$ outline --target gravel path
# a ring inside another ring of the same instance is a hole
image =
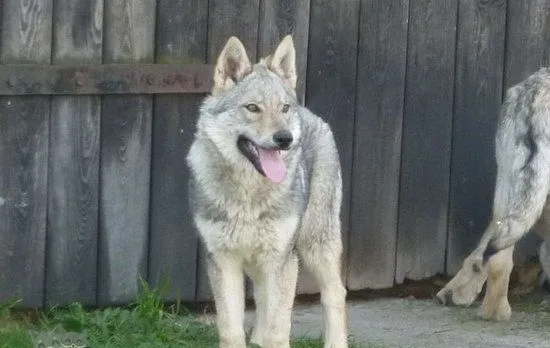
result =
[[[348,317],[350,334],[357,342],[368,343],[390,348],[440,348],[444,347],[455,348],[550,348],[550,312],[538,310],[538,306],[525,307],[523,310],[516,308],[511,321],[507,323],[486,322],[476,318],[477,307],[465,308],[451,308],[438,306],[433,301],[409,299],[379,299],[370,301],[352,301],[348,303]],[[306,336],[319,338],[322,330],[321,307],[316,304],[295,306],[293,318],[293,336],[298,337]],[[247,326],[251,327],[253,317],[251,312],[247,312]]]

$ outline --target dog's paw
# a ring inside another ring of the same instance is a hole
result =
[[[479,317],[485,320],[494,321],[506,321],[510,320],[512,312],[509,302],[505,299],[495,304],[482,304],[478,311],[478,317]]]

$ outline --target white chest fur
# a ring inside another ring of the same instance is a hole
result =
[[[262,254],[277,253],[285,252],[293,241],[298,227],[299,219],[299,215],[292,215],[277,220],[263,219],[252,221],[245,219],[235,219],[220,221],[213,221],[197,217],[196,223],[203,239],[209,252],[234,252],[240,254],[246,259],[252,259]]]

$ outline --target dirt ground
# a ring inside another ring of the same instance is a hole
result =
[[[496,323],[483,321],[476,317],[477,306],[469,308],[441,307],[431,300],[403,299],[394,299],[353,300],[348,303],[348,314],[349,332],[356,342],[390,348],[439,348],[443,347],[456,348],[537,348],[550,347],[550,311],[543,309],[546,303],[538,304],[529,301],[513,304],[514,313],[510,323]],[[296,305],[293,317],[293,336],[298,337],[306,336],[315,338],[320,337],[322,328],[322,314],[320,305],[310,304]],[[251,327],[252,317],[250,312],[247,318],[247,324]]]
[[[479,301],[467,308],[439,306],[432,298],[448,279],[438,277],[419,282],[408,282],[389,290],[355,292],[348,295],[348,318],[349,332],[356,342],[378,347],[397,348],[538,348],[550,348],[550,296],[542,292],[537,285],[536,277],[540,268],[537,263],[517,265],[512,275],[510,293],[510,297],[513,313],[511,321],[506,323],[487,322],[476,317]],[[293,318],[293,336],[320,337],[322,329],[322,312],[317,298],[302,297],[297,300]],[[247,325],[252,326],[252,312],[247,314]]]
[[[387,290],[353,292],[348,295],[348,318],[349,334],[355,341],[368,347],[389,348],[550,348],[550,296],[543,293],[536,285],[536,276],[540,268],[532,265],[516,266],[512,278],[510,292],[510,300],[513,312],[511,322],[499,323],[483,321],[476,316],[479,300],[469,308],[455,307],[444,307],[437,304],[432,298],[448,279],[434,278],[419,282],[408,282]],[[292,336],[297,337],[321,338],[323,325],[322,314],[318,296],[299,296],[296,301],[293,317]],[[253,309],[248,309],[246,315],[246,328],[251,329],[253,321]]]

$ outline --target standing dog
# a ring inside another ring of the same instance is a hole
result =
[[[466,258],[460,271],[437,295],[440,302],[468,305],[473,302],[487,280],[486,293],[479,313],[482,318],[496,320],[508,320],[512,314],[508,299],[508,289],[510,274],[513,267],[513,254],[514,244],[533,228],[545,241],[540,247],[539,258],[544,272],[541,277],[541,282],[547,286],[550,272],[550,203],[548,199],[550,178],[550,69],[544,67],[517,85],[509,89],[502,107],[496,135],[496,149],[497,174],[492,219],[476,249]]]
[[[191,170],[190,199],[196,225],[205,244],[208,256],[208,272],[215,299],[220,348],[242,348],[246,347],[244,327],[244,271],[253,280],[256,317],[251,342],[266,348],[288,348],[293,304],[298,270],[298,256],[319,283],[325,323],[325,348],[346,348],[347,344],[345,289],[341,279],[341,263],[342,245],[340,228],[341,186],[341,171],[337,149],[330,127],[318,117],[298,104],[295,91],[296,83],[295,50],[292,37],[286,36],[273,54],[254,65],[250,63],[243,45],[236,37],[230,38],[219,56],[215,69],[212,95],[206,98],[201,108],[194,141],[186,160]]]

